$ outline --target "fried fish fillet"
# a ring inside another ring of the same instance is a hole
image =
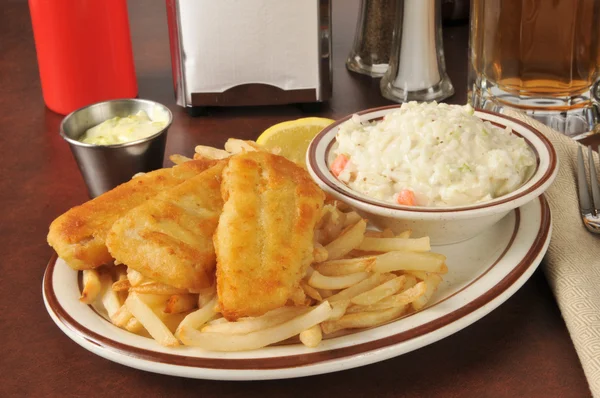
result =
[[[195,291],[211,285],[214,279],[215,255],[212,238],[222,210],[223,202],[220,191],[222,170],[228,161],[224,160],[199,174],[143,203],[115,222],[108,234],[106,243],[110,253],[115,259],[151,279],[178,288]]]
[[[210,160],[202,159],[187,162],[173,167],[156,170],[139,176],[79,206],[74,207],[53,221],[50,227],[47,239],[48,243],[67,264],[75,269],[91,269],[110,262],[113,260],[105,245],[106,236],[114,222],[130,210],[156,195],[160,192],[173,187],[213,166],[217,162]]]
[[[314,229],[323,205],[324,195],[304,169],[282,157],[264,152],[248,152],[231,157],[224,171],[221,189],[225,204],[213,239],[217,256],[217,290],[221,312],[230,321],[245,316],[259,316],[270,310],[284,306],[298,288],[300,282],[313,258],[313,241]]]

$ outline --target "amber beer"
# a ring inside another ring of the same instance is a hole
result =
[[[476,106],[490,108],[490,101],[497,106],[507,105],[527,110],[566,112],[585,121],[599,111],[592,98],[593,86],[600,76],[600,0],[472,0],[470,51],[470,82],[472,99]],[[588,122],[591,128],[595,122]]]

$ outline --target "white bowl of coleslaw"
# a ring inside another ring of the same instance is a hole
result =
[[[429,236],[434,245],[452,244],[471,238],[490,227],[512,211],[541,195],[553,183],[558,167],[558,159],[552,144],[541,132],[515,119],[486,111],[475,111],[469,106],[411,102],[405,104],[366,110],[346,117],[327,127],[312,141],[307,152],[307,167],[312,177],[323,190],[332,196],[349,204],[366,217],[377,227],[392,229],[396,233],[409,229],[417,236]]]

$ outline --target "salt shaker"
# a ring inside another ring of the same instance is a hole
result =
[[[396,0],[362,0],[357,25],[354,43],[353,47],[347,59],[346,65],[349,70],[374,77],[382,77],[388,67],[392,46],[392,37],[395,21]]]
[[[446,72],[442,38],[441,11],[441,0],[397,0],[397,12],[393,38],[392,50],[389,67],[382,79],[380,84],[381,92],[384,97],[396,102],[419,101],[440,101],[454,94],[454,89]]]

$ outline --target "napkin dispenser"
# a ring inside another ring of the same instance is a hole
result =
[[[167,6],[173,77],[177,104],[187,108],[211,106],[239,106],[321,102],[331,98],[331,4],[329,0],[167,0]]]

